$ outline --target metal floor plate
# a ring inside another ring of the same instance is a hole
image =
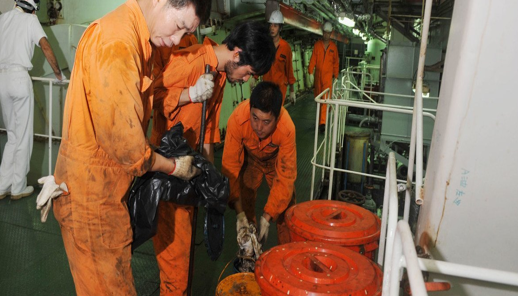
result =
[[[74,286],[64,248],[59,227],[51,212],[46,223],[40,223],[40,214],[36,207],[37,190],[33,195],[14,202],[7,198],[0,201],[0,296],[23,295],[75,295]],[[203,224],[198,222],[196,243],[195,272],[193,287],[193,296],[214,295],[221,274],[221,280],[234,272],[232,264],[237,252],[235,214],[229,209],[225,214],[225,240],[223,253],[217,261],[210,261],[203,242]],[[293,106],[287,107],[297,129],[298,176],[296,181],[297,203],[309,200],[311,169],[310,159],[313,153],[314,128],[316,105],[312,99],[312,94],[306,94]],[[133,274],[138,295],[159,295],[159,274],[152,243],[149,241],[135,250],[132,260]],[[258,192],[257,214],[261,214],[269,192],[264,180]],[[275,223],[272,223],[267,248],[277,245]],[[222,150],[216,153],[215,165],[220,169]],[[200,209],[199,218],[204,216],[203,209]]]

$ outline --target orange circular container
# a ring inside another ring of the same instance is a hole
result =
[[[366,256],[370,259],[374,259],[374,253],[378,246],[378,242],[380,234],[381,223],[379,218],[369,211],[363,208],[349,203],[339,201],[317,200],[299,203],[293,206],[286,211],[286,224],[289,230],[291,242],[302,241],[313,241],[329,243],[346,247]]]
[[[221,281],[218,285],[216,289],[216,296],[230,296],[245,295],[250,296],[261,295],[260,288],[258,284],[255,279],[254,273],[238,273],[227,277]]]
[[[381,295],[382,287],[382,272],[376,264],[367,258],[349,249],[335,245],[316,242],[294,242],[277,246],[262,254],[255,266],[255,275],[263,296],[292,295],[319,295],[350,296]]]

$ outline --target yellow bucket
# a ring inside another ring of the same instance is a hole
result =
[[[261,295],[260,288],[258,284],[255,279],[254,273],[238,273],[229,276],[221,281],[218,285],[216,289],[216,296],[222,296],[245,295],[249,296],[256,295]]]

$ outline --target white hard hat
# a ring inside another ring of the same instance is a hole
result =
[[[284,18],[280,10],[276,10],[272,12],[269,19],[269,23],[278,24],[283,24],[284,22]]]
[[[333,31],[333,27],[331,23],[329,22],[325,22],[325,23],[323,27],[323,31],[326,32],[331,32]]]
[[[15,1],[16,5],[17,5],[25,9],[30,10],[39,10],[37,3],[39,3],[39,0],[17,0]]]

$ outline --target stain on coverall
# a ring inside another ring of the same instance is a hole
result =
[[[136,0],[129,0],[112,12],[91,24],[84,33],[78,45],[70,86],[68,90],[63,123],[63,137],[56,165],[55,176],[57,183],[65,182],[70,192],[54,201],[54,214],[61,228],[64,243],[76,289],[77,295],[136,295],[130,263],[132,232],[126,203],[131,182],[135,176],[142,176],[154,163],[154,154],[144,136],[152,109],[152,48],[149,40],[150,36],[144,17]]]

